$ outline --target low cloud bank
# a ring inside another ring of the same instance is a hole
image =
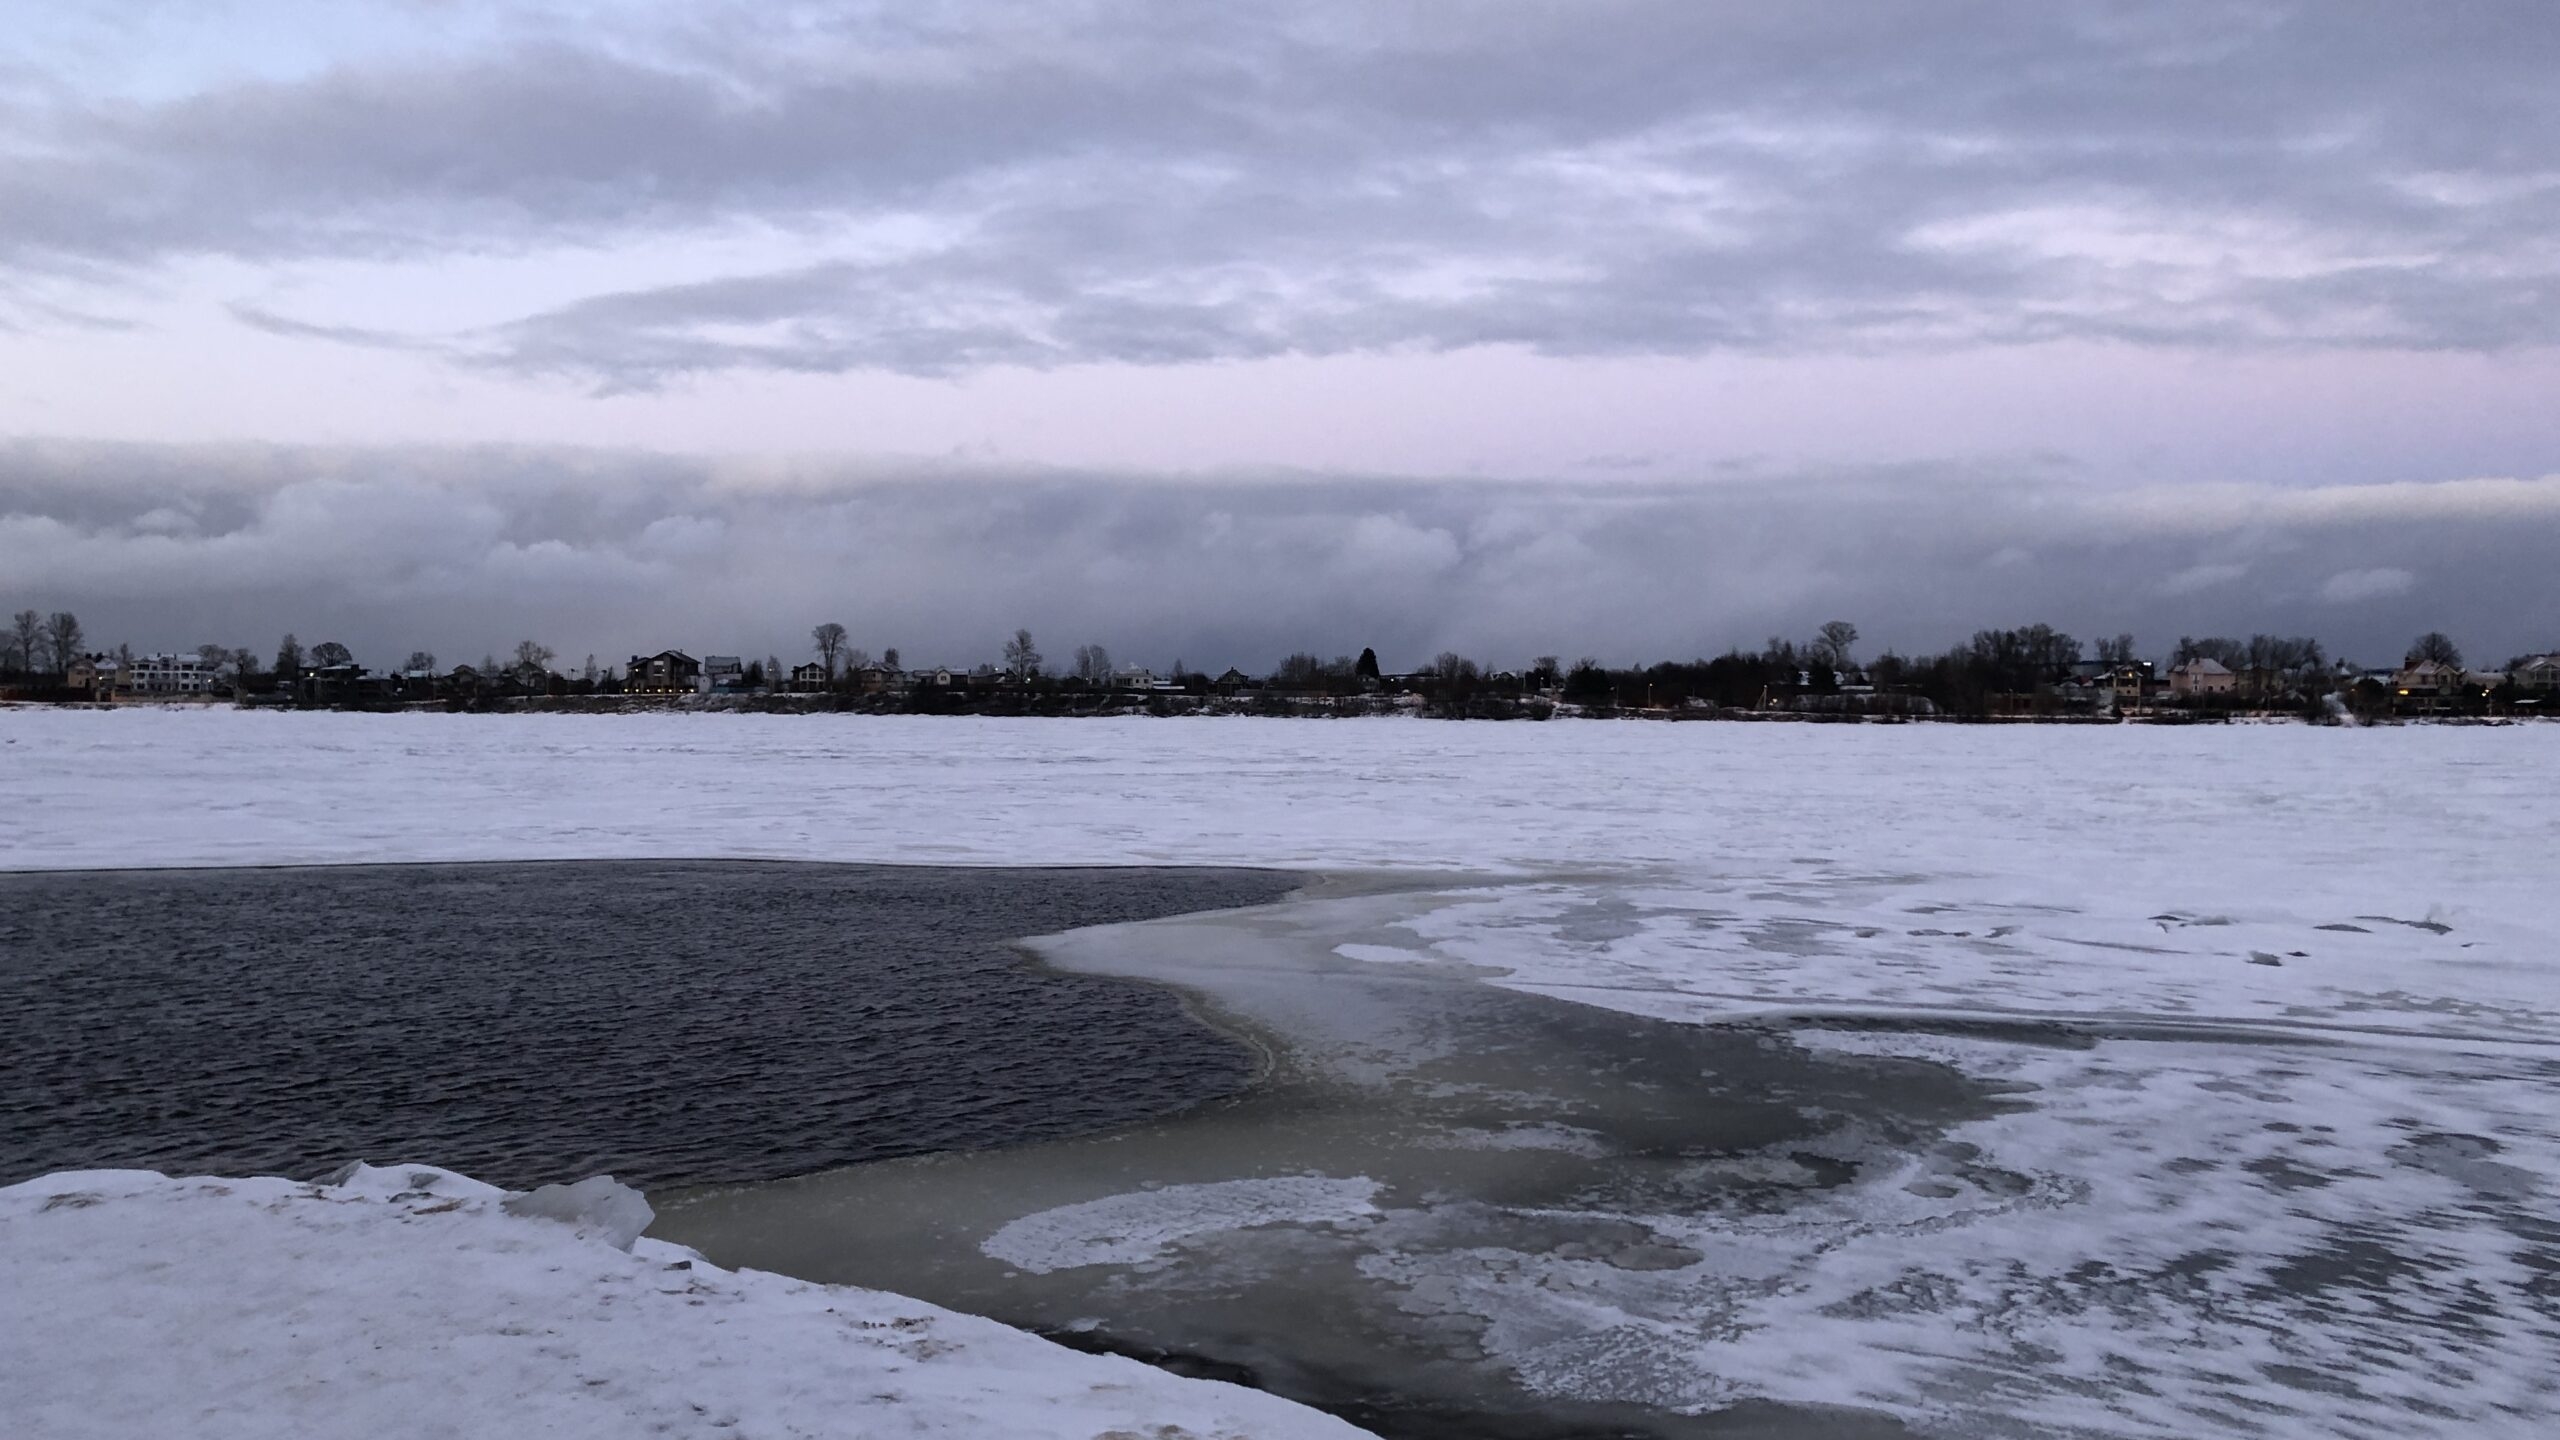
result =
[[[2086,638],[2130,630],[2156,654],[2182,633],[2304,632],[2363,662],[2392,660],[2419,630],[2446,629],[2479,659],[2559,644],[2560,587],[2549,546],[2560,529],[2560,476],[2364,486],[2099,489],[2042,474],[1921,466],[1740,475],[1685,483],[1517,483],[1355,476],[1159,477],[879,461],[779,463],[551,449],[302,449],[23,442],[0,446],[0,606],[78,612],[93,642],[159,650],[211,642],[270,650],[281,632],[339,640],[376,665],[428,648],[450,665],[538,638],[571,660],[661,649],[801,657],[812,624],[841,620],[863,648],[900,647],[909,663],[976,664],[1024,625],[1056,656],[1097,641],[1123,661],[1264,670],[1293,649],[1346,654],[1373,645],[1392,668],[1451,647],[1505,665],[1545,652],[1626,662],[1712,653],[1847,617],[1865,632],[1860,651],[1941,649],[1981,627],[2045,621]]]

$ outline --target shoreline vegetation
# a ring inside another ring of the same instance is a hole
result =
[[[325,711],[366,714],[583,715],[679,714],[730,715],[830,715],[1055,718],[1264,718],[1321,720],[1397,718],[1496,721],[1574,721],[2094,726],[2153,725],[2301,724],[2339,726],[2453,725],[2502,727],[2560,718],[2560,707],[2363,713],[2350,709],[2314,716],[2295,709],[2161,705],[2134,711],[2088,713],[2024,707],[1993,712],[1892,713],[1784,708],[1728,707],[1697,703],[1668,706],[1587,705],[1536,698],[1484,697],[1456,706],[1396,696],[1109,697],[1049,695],[918,706],[876,696],[777,694],[502,696],[460,701],[384,701],[313,704],[263,698],[187,697],[0,699],[0,708],[107,711],[123,709]]]
[[[1626,667],[1543,654],[1512,670],[1446,650],[1416,671],[1386,671],[1373,648],[1329,659],[1298,651],[1261,676],[1230,667],[1215,677],[1176,659],[1168,672],[1115,664],[1103,645],[1078,645],[1069,663],[1053,669],[1026,628],[1003,641],[1001,664],[909,668],[894,646],[875,659],[834,622],[813,627],[809,662],[664,650],[613,667],[592,654],[566,670],[540,641],[448,669],[426,650],[385,671],[364,666],[344,644],[283,638],[270,666],[249,649],[206,644],[187,654],[90,651],[76,615],[23,610],[0,633],[0,702],[91,705],[180,702],[302,709],[605,712],[664,709],[774,713],[890,713],[1067,716],[1205,714],[1321,718],[1404,714],[1447,719],[1609,718],[1908,722],[1922,720],[2180,724],[2269,717],[2342,725],[2414,718],[2487,721],[2539,716],[2560,708],[2560,651],[2516,655],[2494,669],[2468,667],[2456,641],[2440,631],[2417,636],[2397,666],[2361,667],[2308,636],[2180,637],[2164,670],[2123,633],[2089,646],[2049,625],[1981,631],[1939,655],[1858,657],[1858,627],[1832,620],[1804,644],[1772,636],[1760,650]]]

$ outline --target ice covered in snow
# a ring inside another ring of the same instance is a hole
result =
[[[138,1171],[67,1172],[0,1190],[0,1433],[31,1440],[388,1435],[626,1437],[641,1434],[783,1436],[855,1435],[1148,1437],[1348,1437],[1361,1433],[1326,1416],[1241,1387],[1177,1378],[1133,1361],[1077,1354],[1003,1326],[891,1295],[722,1270],[677,1247],[643,1239],[625,1249],[576,1225],[509,1213],[499,1190],[430,1166],[360,1167],[335,1184],[169,1177]]]
[[[2007,1099],[1915,1145],[1850,1111],[1817,1140],[1675,1158],[1593,1143],[1571,1219],[1645,1237],[1646,1263],[1484,1237],[1568,1218],[1545,1200],[1491,1224],[1466,1194],[1380,1194],[1374,1222],[1334,1246],[1418,1322],[1470,1334],[1530,1390],[1558,1398],[1698,1411],[1752,1398],[1875,1408],[1937,1436],[2536,1436],[2560,1409],[2560,1117],[2550,931],[2506,930],[2465,910],[2484,938],[2463,949],[2461,927],[2282,928],[2146,923],[2177,941],[2075,988],[2056,977],[2006,973],[2040,949],[2056,967],[2111,953],[2051,941],[2074,921],[2049,915],[2002,937],[1999,955],[1933,933],[1851,954],[1805,943],[1832,905],[1795,889],[1734,936],[1728,898],[1587,875],[1573,881],[1310,900],[1254,915],[1250,938],[1222,948],[1200,935],[1217,917],[1122,928],[1178,932],[1210,995],[1252,1007],[1291,944],[1343,962],[1482,982],[1641,1016],[1755,1026],[1769,1043],[1882,1067],[1876,1083],[1898,1084],[1908,1062],[1950,1067]],[[2266,974],[2319,975],[2315,964],[2256,965],[2249,949],[2265,942],[2356,952],[2290,1007],[2264,989]],[[1045,944],[1061,962],[1124,970],[1130,940],[1090,932]],[[1984,916],[1915,897],[1895,930],[1983,929]],[[1296,1018],[1273,1014],[1355,1054],[1368,1037],[1320,1012]],[[1852,937],[1886,916],[1868,892],[1838,923]],[[1667,1180],[1614,1199],[1631,1167]],[[1503,1131],[1457,1129],[1418,1142],[1465,1144]],[[1905,1006],[1901,984],[1927,983],[1926,1004]],[[1776,955],[1802,961],[1792,994]],[[1233,950],[1244,975],[1208,974]],[[1446,1054],[1425,1056],[1430,1074],[1452,1075]]]
[[[1421,894],[1286,919],[1343,965],[1455,976],[1663,1020],[1768,1026],[1777,1042],[1878,1066],[1933,1063],[2014,1088],[2016,1103],[1907,1156],[1841,1131],[1860,1175],[1775,1212],[1636,1217],[1696,1261],[1634,1272],[1588,1257],[1483,1248],[1433,1253],[1389,1207],[1363,1221],[1380,1239],[1365,1263],[1480,1339],[1530,1387],[1696,1408],[1754,1396],[1867,1405],[1939,1435],[2540,1436],[2560,1408],[2560,961],[2560,727],[1882,727],[1181,720],[1030,721],[774,716],[393,716],[0,710],[0,867],[624,856],[744,856],[953,863],[1209,863],[1441,872]],[[1523,1115],[1447,1142],[1574,1151],[1570,1127]],[[1137,1198],[1081,1238],[1109,1246],[1166,1213]],[[1838,1156],[1735,1156],[1735,1166],[1823,1166]]]

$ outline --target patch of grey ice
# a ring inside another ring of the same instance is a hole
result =
[[[1283,1223],[1301,1226],[1339,1224],[1375,1217],[1377,1182],[1368,1179],[1290,1176],[1162,1186],[1039,1211],[1008,1223],[980,1243],[981,1253],[1035,1275],[1091,1265],[1139,1266],[1155,1259],[1176,1243],[1203,1236]]]

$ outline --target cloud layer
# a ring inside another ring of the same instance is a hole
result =
[[[2067,338],[2174,347],[2342,346],[2493,350],[2560,343],[2560,22],[2544,6],[2296,0],[2171,7],[2024,0],[1788,6],[1728,0],[1194,5],[1170,0],[1088,2],[616,8],[509,19],[460,4],[435,44],[341,47],[272,75],[211,63],[144,87],[0,77],[0,311],[19,329],[115,322],[118,288],[188,266],[234,266],[237,315],[274,333],[429,350],[460,364],[626,392],[713,370],[956,374],[994,365],[1151,364],[1509,345],[1557,355],[1920,351]],[[432,268],[464,255],[515,268],[503,293],[441,293]],[[420,303],[386,306],[360,280],[310,275],[350,265]]]
[[[1266,669],[1292,649],[1347,654],[1374,645],[1390,665],[1416,665],[1446,647],[1512,665],[1542,651],[1629,661],[1689,657],[1849,617],[1875,648],[1940,649],[1982,626],[2048,621],[2086,637],[2131,630],[2156,654],[2182,633],[2307,632],[2364,661],[2393,660],[2414,633],[2443,627],[2484,658],[2559,645],[2560,575],[2548,555],[2560,522],[2560,477],[2297,489],[2223,486],[2101,491],[2039,477],[1896,468],[1742,476],[1696,484],[1499,484],[1400,478],[1206,477],[1176,479],[890,463],[765,464],[584,451],[139,447],[24,443],[0,447],[0,608],[74,609],[97,640],[154,648],[337,638],[377,664],[425,647],[455,663],[532,636],[571,656],[657,650],[798,656],[814,623],[838,619],[870,650],[896,644],[914,662],[992,661],[1004,636],[1026,624],[1055,652],[1097,641],[1125,660]]]

